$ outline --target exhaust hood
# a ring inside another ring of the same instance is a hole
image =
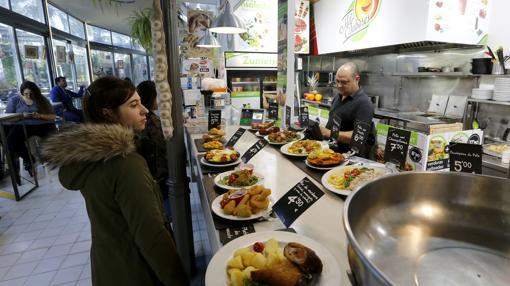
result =
[[[353,54],[372,54],[384,52],[400,52],[430,50],[438,50],[448,48],[471,48],[483,45],[487,40],[489,21],[489,7],[487,1],[449,0],[395,0],[391,1],[373,0],[354,0],[350,1],[322,0],[314,4],[314,16],[317,38],[318,54],[346,53]]]

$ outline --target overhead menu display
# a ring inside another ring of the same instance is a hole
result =
[[[225,52],[225,67],[228,68],[277,68],[278,55],[275,53],[251,53],[229,52]]]
[[[235,46],[235,50],[240,51],[277,52],[277,15],[276,13],[278,1],[276,0],[244,0],[240,7],[236,9],[234,13],[241,18],[242,18],[248,31],[245,33],[234,35]]]
[[[319,54],[323,54],[401,44],[424,41],[436,41],[465,44],[476,44],[483,43],[488,33],[488,21],[490,13],[488,4],[489,0],[472,1],[464,0],[439,0],[435,1],[425,0],[394,0],[390,1],[374,0],[349,0],[345,1],[331,0],[321,0],[314,3],[314,16]]]

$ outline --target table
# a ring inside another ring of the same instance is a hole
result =
[[[319,188],[325,192],[324,196],[300,216],[291,226],[297,233],[316,240],[332,253],[339,265],[343,281],[339,281],[339,285],[349,285],[349,279],[346,272],[349,268],[347,257],[347,240],[343,225],[343,214],[344,198],[328,191],[318,182],[310,178]],[[279,149],[268,145],[262,150],[249,162],[255,166],[255,171],[264,175],[264,186],[272,189],[272,198],[276,201],[282,197],[288,190],[304,178],[306,174],[280,153]],[[204,211],[211,248],[213,253],[217,252],[221,246],[218,232],[215,228],[209,200],[204,188],[204,180],[207,174],[202,174],[199,163],[199,154],[193,140],[202,137],[198,134],[187,134],[187,144],[190,151],[190,163],[192,170],[196,170],[196,178],[202,207]],[[259,138],[247,130],[234,147],[242,154],[254,144]],[[281,229],[285,227],[278,218],[253,224],[256,232]],[[226,136],[227,140],[237,130],[238,126],[226,126]]]
[[[7,161],[12,185],[14,193],[14,198],[17,202],[20,200],[32,191],[38,187],[37,175],[35,171],[35,165],[32,161],[32,171],[34,175],[33,180],[34,178],[33,186],[27,190],[22,194],[20,194],[18,186],[16,182],[16,177],[14,165],[11,158],[9,148],[6,148],[7,142],[6,136],[4,128],[7,123],[17,122],[21,121],[23,125],[23,129],[26,137],[27,137],[25,126],[23,123],[23,118],[24,118],[22,113],[2,113],[0,116],[0,138],[2,143],[4,147],[5,157]],[[11,199],[11,194],[7,192],[2,192],[2,194],[6,194]]]

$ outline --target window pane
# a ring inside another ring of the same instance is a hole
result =
[[[129,54],[123,54],[115,53],[115,73],[119,78],[123,79],[126,77],[132,78],[131,69],[131,63]]]
[[[154,80],[154,60],[153,56],[149,56],[149,67],[150,79],[153,80]]]
[[[35,82],[39,87],[44,95],[47,95],[51,86],[49,76],[45,45],[43,37],[35,34],[16,29],[21,60],[22,60],[23,66],[24,79]]]
[[[139,44],[135,41],[132,41],[132,45],[134,49],[144,52],[145,52],[145,49]]]
[[[79,46],[73,45],[74,59],[74,61],[76,69],[76,79],[78,86],[84,85],[87,86],[90,84],[90,80],[89,76],[87,58],[87,53],[85,48]]]
[[[114,32],[112,32],[112,35],[113,45],[121,47],[130,48],[131,48],[131,39],[129,36],[121,34]]]
[[[66,13],[51,5],[48,5],[48,9],[50,25],[55,28],[69,33],[69,27],[67,19],[67,15]]]
[[[145,80],[148,80],[148,68],[146,60],[146,56],[143,55],[133,54],[133,83],[136,85]]]
[[[35,20],[40,22],[45,23],[41,0],[11,0],[12,10],[24,16]]]
[[[1,6],[5,8],[9,9],[9,7],[8,0],[0,0],[0,6]]]
[[[14,43],[13,31],[12,27],[0,24],[0,100],[7,100],[10,95],[16,94],[19,86],[21,82],[21,76],[19,64]]]
[[[85,35],[84,26],[83,22],[71,16],[69,16],[70,33],[83,39],[85,39]]]
[[[75,90],[77,86],[76,87],[72,69],[71,61],[70,63],[69,58],[71,52],[71,48],[70,44],[62,41],[54,40],[53,43],[53,48],[54,56],[56,63],[56,76],[62,76],[66,77],[66,80],[71,90]]]
[[[101,51],[97,50],[91,50],[91,56],[93,72],[93,76],[94,80],[101,77],[106,76],[112,76],[114,75],[113,70],[113,66],[112,53],[110,52]]]
[[[97,42],[111,45],[112,44],[111,40],[110,31],[108,30],[92,26],[89,25],[87,31],[89,39],[89,41]]]

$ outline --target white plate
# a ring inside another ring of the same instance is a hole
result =
[[[227,262],[233,257],[233,253],[238,249],[252,245],[256,242],[264,242],[272,238],[277,239],[280,243],[282,249],[287,242],[297,242],[306,246],[314,251],[322,261],[323,267],[322,273],[318,276],[314,285],[321,286],[337,285],[340,283],[342,274],[338,263],[329,250],[328,250],[320,243],[310,238],[298,234],[282,231],[268,231],[264,232],[256,232],[242,236],[224,245],[214,256],[209,263],[205,277],[205,286],[219,286],[228,285]]]
[[[271,213],[272,209],[271,207],[272,205],[271,199],[270,198],[269,207],[265,210],[260,212],[249,217],[240,217],[232,215],[229,215],[225,214],[221,208],[220,202],[222,201],[223,195],[220,195],[214,199],[211,205],[211,208],[213,212],[217,215],[221,217],[229,220],[240,221],[251,220],[259,218],[267,215]]]
[[[301,140],[304,138],[304,134],[300,133],[297,133],[298,136],[299,137],[289,142],[275,143],[270,141],[269,139],[269,135],[265,136],[264,138],[269,144],[274,145],[285,145],[285,144]]]
[[[307,154],[298,154],[290,153],[288,150],[292,145],[293,144],[297,142],[298,141],[292,141],[294,142],[290,142],[282,146],[280,149],[281,152],[286,155],[296,157],[306,157],[309,155]],[[316,141],[320,143],[323,148],[325,146],[324,142]]]
[[[235,187],[221,184],[220,181],[222,177],[228,176],[232,173],[236,171],[237,170],[233,170],[231,171],[223,172],[215,177],[214,180],[215,185],[221,188],[229,190],[234,190],[252,187],[253,186],[262,184],[264,178],[261,174],[254,172],[253,171],[253,175],[258,177],[258,180],[256,184],[248,186],[239,187]]]
[[[331,170],[325,173],[322,177],[321,182],[324,187],[330,191],[334,193],[347,196],[351,194],[354,190],[353,191],[346,189],[338,189],[333,185],[328,182],[328,179],[332,174],[337,173],[341,173],[345,171],[346,170],[365,167],[374,169],[379,170],[379,171],[384,173],[384,175],[390,173],[390,172],[387,168],[373,166],[369,164],[365,164],[363,165],[358,165],[338,167]],[[364,185],[363,183],[356,188],[357,189]],[[365,184],[368,183],[367,181]]]
[[[266,136],[267,135],[261,135],[258,130],[254,135],[258,136],[256,137],[261,137],[262,138]]]
[[[336,168],[343,165],[347,164],[348,160],[344,160],[346,161],[340,163],[340,164],[327,167],[323,167],[315,166],[311,164],[306,160],[305,161],[305,165],[311,168],[319,170],[330,170],[334,168]]]
[[[230,163],[224,164],[217,164],[211,163],[207,161],[206,161],[204,157],[202,157],[200,161],[200,163],[206,166],[211,167],[220,168],[224,167],[228,167],[237,165],[241,163],[241,159],[239,158],[236,160]]]

